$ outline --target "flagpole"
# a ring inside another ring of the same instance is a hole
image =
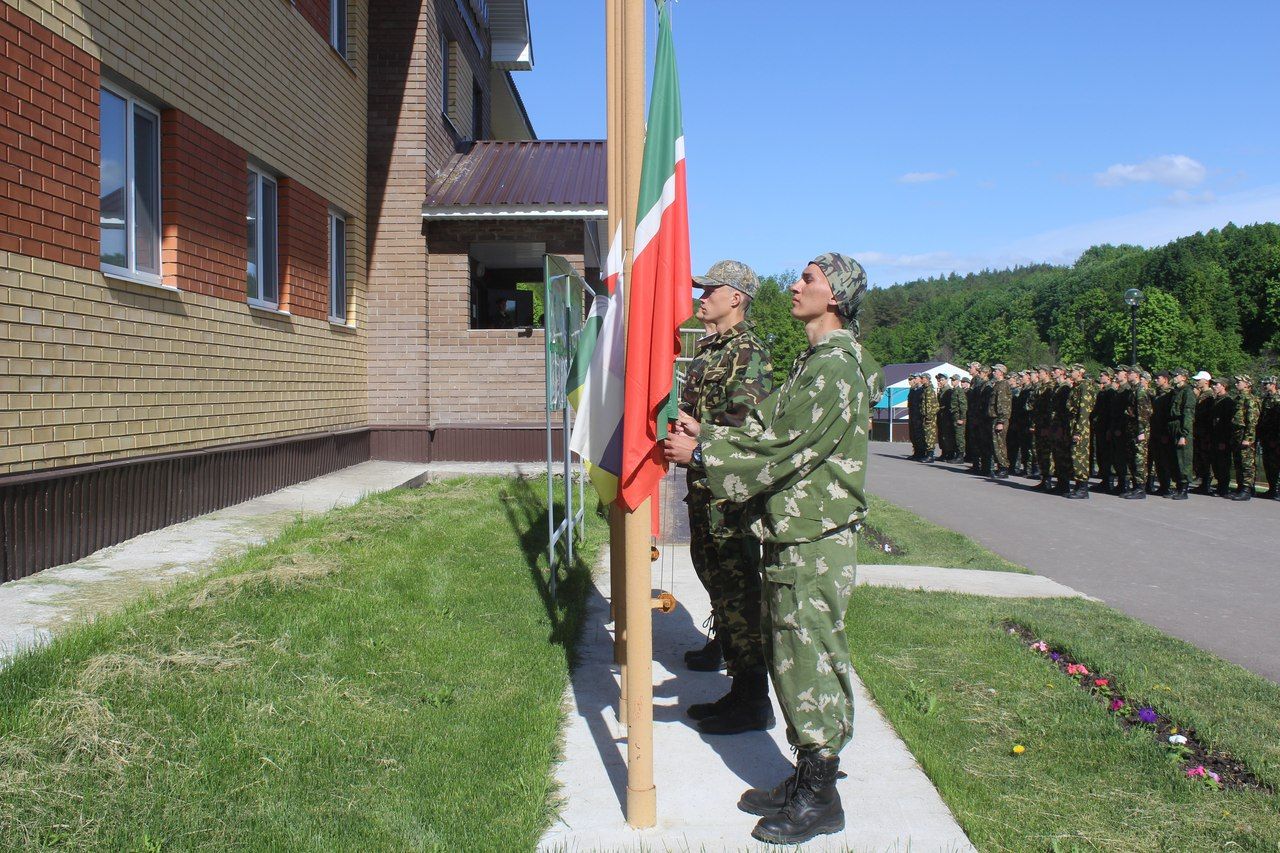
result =
[[[621,48],[622,0],[606,0],[607,200],[608,215],[605,254],[613,250],[612,243],[625,216],[623,209],[622,137],[621,120],[623,110],[622,95],[622,55]],[[617,711],[618,722],[626,724],[626,678],[625,655],[626,632],[625,585],[625,543],[624,516],[616,501],[609,508],[610,542],[610,607],[614,628],[614,662],[620,666],[620,693]]]
[[[627,822],[634,828],[654,827],[656,820],[656,792],[653,776],[652,594],[650,549],[651,511],[649,497],[631,512],[624,513],[625,567],[625,696],[628,749]],[[643,159],[645,124],[645,0],[621,0],[622,110],[620,118],[622,168],[623,238],[623,279],[627,302],[632,292],[630,276],[634,259],[636,222]]]

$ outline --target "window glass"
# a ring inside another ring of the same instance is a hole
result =
[[[345,57],[347,56],[347,7],[346,0],[331,0],[330,6],[331,16],[331,43],[338,52]]]
[[[127,123],[128,102],[108,90],[102,90],[100,120],[101,145],[100,234],[102,263],[116,267],[128,269],[127,224]]]
[[[272,303],[278,303],[277,244],[277,222],[276,183],[264,177],[260,180],[262,184],[261,203],[261,263],[262,300]]]
[[[135,189],[134,213],[135,267],[138,271],[160,275],[159,215],[160,198],[159,185],[159,127],[155,116],[141,109],[134,109],[134,146],[133,169]]]
[[[246,220],[247,228],[248,263],[247,274],[247,295],[251,298],[261,298],[259,285],[258,252],[258,175],[250,170],[248,177],[247,212]]]
[[[330,215],[330,318],[340,322],[347,322],[346,273],[346,239],[345,222],[340,216]]]

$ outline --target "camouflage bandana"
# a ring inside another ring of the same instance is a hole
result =
[[[845,326],[857,334],[859,330],[857,316],[867,288],[867,277],[861,265],[851,257],[839,253],[827,252],[810,261],[821,269],[828,280],[837,303],[837,313],[844,320]]]

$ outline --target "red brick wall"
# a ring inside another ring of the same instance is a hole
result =
[[[245,280],[247,263],[246,212],[247,165],[245,151],[186,114],[172,109],[162,112],[162,254],[164,282],[189,291],[240,301],[245,300]]]
[[[0,161],[0,249],[95,270],[99,265],[99,98],[100,72],[98,60],[6,3],[0,2],[0,141],[4,154]]]
[[[330,17],[330,0],[293,0],[293,5],[313,27],[327,42],[330,37],[331,22]]]
[[[325,199],[290,178],[283,178],[278,181],[279,197],[279,265],[281,272],[280,306],[294,314],[324,320],[328,315],[328,206]]]

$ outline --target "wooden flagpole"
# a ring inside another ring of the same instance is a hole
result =
[[[653,775],[652,593],[650,548],[651,510],[649,497],[633,512],[624,512],[625,568],[625,698],[628,747],[627,822],[634,828],[653,827],[656,822],[656,792]],[[644,146],[645,120],[645,0],[622,0],[621,33],[622,75],[621,156],[624,250],[624,283],[628,300],[633,291],[630,278],[634,258],[635,224]]]

